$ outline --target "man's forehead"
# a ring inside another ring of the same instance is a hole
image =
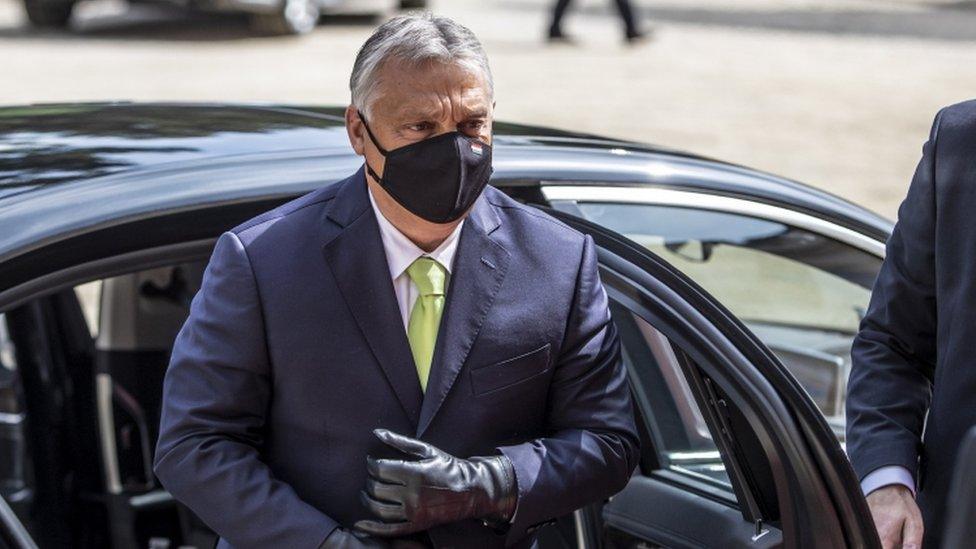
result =
[[[400,102],[389,115],[396,118],[413,119],[424,119],[437,118],[444,115],[445,104],[437,99],[422,101],[420,97],[413,100]],[[452,114],[458,114],[464,117],[487,116],[489,103],[484,93],[470,96],[461,96],[459,104],[451,103]]]
[[[444,107],[449,106],[463,116],[471,116],[486,115],[491,102],[486,84],[480,74],[462,66],[413,67],[393,66],[387,65],[381,73],[377,89],[378,93],[374,105],[382,110],[386,116],[399,118],[438,117],[444,115]]]

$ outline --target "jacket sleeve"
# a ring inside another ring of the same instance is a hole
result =
[[[269,364],[259,296],[245,248],[236,234],[226,231],[218,240],[203,278],[202,287],[192,301],[189,317],[178,334],[165,377],[160,431],[153,468],[164,487],[179,501],[191,508],[207,525],[236,548],[265,547],[317,548],[336,526],[334,521],[300,499],[291,486],[275,478],[261,456],[271,392]]]
[[[607,296],[598,274],[595,247],[591,238],[586,235],[576,286],[574,300],[563,345],[557,358],[548,398],[548,437],[498,449],[513,462],[518,486],[518,503],[506,541],[511,544],[526,535],[528,529],[593,502],[607,498],[623,488],[639,460],[639,440],[636,430],[629,386],[625,369],[621,363],[619,337],[610,316]]]
[[[916,475],[923,423],[930,402],[936,358],[936,304],[935,249],[936,194],[935,167],[940,114],[936,117],[907,195],[899,209],[897,223],[887,244],[886,256],[874,286],[870,304],[852,347],[852,365],[847,398],[847,450],[860,481],[880,467],[898,465]]]

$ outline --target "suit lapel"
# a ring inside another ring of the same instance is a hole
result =
[[[491,233],[499,226],[499,218],[483,193],[468,216],[462,229],[446,299],[446,308],[441,320],[433,357],[430,375],[421,410],[417,436],[421,436],[430,424],[457,378],[505,276],[510,256],[508,251],[490,237]]]
[[[417,425],[423,396],[412,356],[401,318],[374,211],[370,205],[363,170],[342,183],[326,214],[343,228],[338,235],[324,243],[322,249],[325,260],[347,305],[403,408],[413,425]]]

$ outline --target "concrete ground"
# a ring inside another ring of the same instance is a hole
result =
[[[578,0],[565,29],[579,40],[573,46],[549,46],[541,38],[547,23],[548,0],[432,0],[432,8],[471,27],[483,40],[494,68],[499,119],[553,126],[650,142],[687,150],[774,172],[824,188],[893,217],[907,186],[934,114],[941,106],[976,96],[976,3],[924,0],[635,0],[647,28],[653,29],[653,40],[632,48],[624,45],[610,0]],[[327,20],[308,37],[253,37],[242,18],[186,16],[172,10],[146,7],[129,8],[118,0],[93,0],[79,5],[71,33],[39,33],[27,28],[16,0],[0,0],[0,104],[98,100],[181,100],[345,103],[348,99],[347,78],[355,52],[376,22],[367,19],[337,18]]]

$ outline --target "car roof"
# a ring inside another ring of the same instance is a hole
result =
[[[224,156],[315,148],[349,150],[342,107],[260,104],[99,102],[95,103],[37,104],[25,106],[0,106],[0,197],[58,183],[90,179],[144,168],[164,163],[185,162]],[[565,140],[615,142],[604,138],[547,128],[497,122],[495,129],[498,141],[543,144],[550,138]],[[658,147],[641,146],[645,149],[666,150]]]
[[[349,145],[343,118],[344,107],[276,104],[99,102],[46,104],[0,107],[0,261],[66,233],[150,212],[191,208],[201,203],[298,194],[338,180],[352,173],[362,164]],[[618,185],[651,184],[731,194],[805,210],[883,238],[890,230],[890,222],[843,199],[795,182],[753,170],[662,147],[549,128],[496,122],[493,136],[494,180],[497,185],[537,185],[540,180]]]

